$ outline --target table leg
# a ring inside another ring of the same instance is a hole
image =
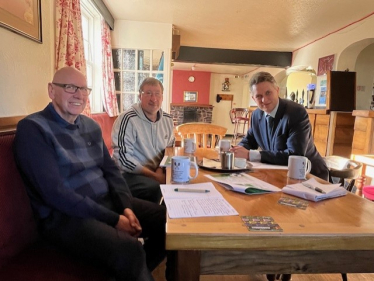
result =
[[[200,251],[178,251],[177,253],[176,262],[175,281],[199,281],[200,273]]]

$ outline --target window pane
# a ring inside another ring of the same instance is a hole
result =
[[[113,68],[116,69],[120,69],[121,67],[121,50],[119,49],[113,49],[112,52],[113,64]]]
[[[149,77],[149,74],[147,73],[138,73],[138,85],[139,83],[138,87],[138,89],[140,85],[145,78]]]
[[[128,94],[128,93],[123,95],[123,103],[124,111],[128,109],[131,105],[137,102],[137,96],[139,95],[135,94]]]
[[[153,73],[152,76],[153,77],[157,79],[163,84],[164,74],[162,73]]]
[[[152,63],[152,70],[164,71],[164,62],[163,51],[159,50],[153,50]]]
[[[122,91],[131,92],[137,91],[135,89],[135,73],[133,72],[123,72],[123,82]]]
[[[135,70],[135,50],[123,50],[123,64],[122,69],[127,70]]]
[[[114,72],[115,88],[116,91],[121,91],[121,73],[119,72]]]
[[[150,70],[150,50],[138,50],[138,70]]]
[[[87,87],[92,88],[93,86],[93,68],[91,64],[89,63],[86,64],[86,69],[87,83]]]
[[[121,94],[116,94],[117,99],[117,103],[119,111],[121,111]]]

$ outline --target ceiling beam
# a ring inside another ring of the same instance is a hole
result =
[[[292,58],[292,52],[259,51],[243,50],[224,49],[206,48],[194,47],[180,46],[179,55],[175,61],[180,62],[209,63],[207,64],[227,64],[258,65],[282,67],[287,67],[291,66]]]

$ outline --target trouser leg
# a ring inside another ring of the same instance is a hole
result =
[[[159,182],[151,178],[144,176],[145,175],[126,173],[126,172],[122,174],[126,181],[131,192],[134,197],[152,202],[157,203],[157,205],[160,201],[162,196]]]
[[[142,232],[141,237],[143,237],[145,242],[144,247],[146,254],[147,264],[150,271],[151,271],[161,263],[165,257],[166,253],[165,248],[165,236],[166,214],[166,210],[165,206],[161,206],[157,204],[135,198],[133,198],[133,210],[139,221],[142,227]]]
[[[153,279],[147,267],[146,262],[145,252],[140,242],[135,238],[126,233],[117,230],[113,227],[93,219],[85,219],[69,217],[56,212],[45,222],[42,231],[42,235],[48,240],[65,251],[93,263],[98,264],[110,270],[115,276],[118,281],[126,280],[127,281],[141,281],[146,280],[151,281]]]

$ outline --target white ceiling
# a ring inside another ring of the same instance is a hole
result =
[[[103,0],[115,19],[150,22],[169,23],[174,25],[181,37],[181,46],[247,50],[274,51],[287,51],[291,52],[303,46],[361,19],[374,12],[374,0]],[[258,68],[255,66],[239,66],[195,64],[195,71],[210,71],[210,72],[242,75]],[[192,64],[174,63],[174,69],[191,69]]]

